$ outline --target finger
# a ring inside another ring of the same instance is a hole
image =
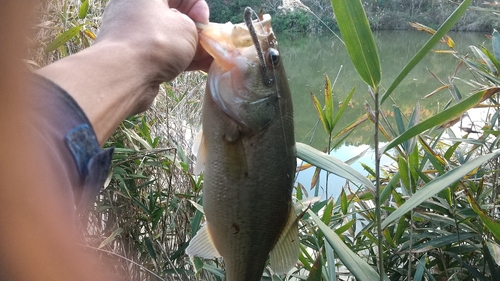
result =
[[[184,0],[169,0],[165,2],[168,2],[168,6],[171,8],[179,9],[179,6],[181,6],[183,1]]]
[[[187,71],[200,70],[207,72],[208,72],[209,69],[212,62],[213,62],[213,58],[211,57],[207,57],[200,60],[193,61],[188,67],[186,70]]]
[[[169,0],[168,3],[170,8],[174,8],[187,15],[195,22],[206,24],[208,23],[209,13],[209,9],[208,5],[205,0]]]

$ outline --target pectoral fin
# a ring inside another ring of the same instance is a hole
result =
[[[273,249],[270,253],[270,266],[276,274],[284,274],[288,272],[297,262],[300,250],[298,228],[298,223],[299,217],[297,217],[293,208],[291,208],[289,217],[284,229],[279,239]]]
[[[201,227],[201,228],[190,242],[189,246],[185,249],[186,254],[192,256],[196,256],[209,259],[221,257],[214,244],[207,223]]]
[[[197,157],[194,169],[194,174],[197,175],[204,171],[206,159],[206,148],[203,131],[201,128],[200,130],[195,137],[192,149],[192,153]]]

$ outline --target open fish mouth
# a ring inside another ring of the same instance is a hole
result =
[[[277,42],[271,27],[271,16],[267,14],[261,14],[258,19],[252,20],[253,10],[246,7],[244,15],[244,22],[239,24],[228,23],[224,24],[210,23],[206,25],[198,24],[200,43],[214,59],[209,71],[208,86],[213,99],[220,108],[237,122],[255,133],[263,131],[275,118],[276,110],[260,110],[273,102],[279,95],[264,88],[275,86],[275,59],[279,59],[279,54],[277,50]]]
[[[238,24],[227,23],[223,24],[214,23],[204,24],[196,23],[197,27],[200,31],[199,35],[201,44],[204,48],[217,62],[221,66],[227,71],[231,69],[235,66],[234,59],[237,56],[242,56],[249,60],[252,60],[255,64],[255,58],[258,58],[259,63],[265,73],[265,62],[264,57],[265,53],[262,49],[260,42],[272,40],[275,40],[271,25],[271,16],[268,14],[261,15],[259,19],[253,20],[251,18],[254,13],[253,9],[246,7],[244,16],[245,22]]]

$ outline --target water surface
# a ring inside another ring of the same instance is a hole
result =
[[[318,118],[310,97],[310,92],[314,93],[323,104],[325,76],[326,73],[333,82],[334,106],[343,100],[354,86],[355,90],[351,104],[344,113],[337,126],[336,132],[355,120],[366,112],[364,106],[367,101],[374,108],[367,87],[358,76],[342,43],[331,34],[278,34],[280,49],[293,97],[296,137],[297,141],[308,143],[312,140],[312,146],[321,150],[328,145],[328,137],[320,123],[314,132]],[[422,120],[440,111],[451,96],[448,90],[444,90],[428,98],[423,98],[443,84],[431,74],[431,72],[446,83],[453,77],[459,62],[453,55],[433,52],[428,54],[408,75],[381,108],[391,120],[392,105],[397,105],[408,117],[418,102],[421,107]],[[426,42],[430,38],[429,34],[416,31],[382,31],[374,33],[382,68],[382,93],[388,88],[396,76]],[[351,166],[366,176],[360,162],[374,168],[373,143],[373,124],[367,121],[352,132],[340,147],[332,151],[332,156],[345,161],[368,149],[368,152]],[[479,46],[483,44],[491,50],[491,42],[482,33],[449,33],[450,37],[455,41],[455,49],[461,54],[470,53],[469,45]],[[337,197],[346,181],[334,175],[330,175],[328,196]],[[309,169],[299,173],[298,181],[307,187],[315,169]],[[471,89],[467,84],[459,81],[455,83],[462,96],[467,96]],[[464,67],[456,75],[462,79],[467,80],[474,78]],[[433,50],[451,50],[446,44],[440,42]],[[324,191],[318,195],[324,195],[326,173],[322,173],[320,185]],[[382,165],[392,165],[389,158],[382,159]]]
[[[338,125],[337,130],[344,127],[366,112],[364,106],[367,101],[373,109],[373,105],[366,86],[356,72],[342,43],[332,35],[326,34],[278,34],[281,53],[291,88],[294,104],[297,141],[308,142],[311,136],[311,132],[318,120],[317,115],[311,101],[310,92],[314,93],[323,104],[324,98],[325,73],[329,76],[333,83],[338,74],[333,90],[335,106],[342,101],[354,86],[356,89],[350,106],[346,110]],[[422,109],[422,118],[424,119],[440,111],[442,107],[451,97],[448,90],[444,90],[429,98],[424,97],[442,85],[438,80],[431,75],[430,71],[446,83],[453,76],[459,61],[451,54],[433,53],[428,54],[410,73],[397,88],[391,96],[392,100],[388,100],[384,103],[383,110],[388,116],[392,115],[392,105],[397,104],[403,113],[409,115],[418,102]],[[374,33],[382,68],[382,87],[388,88],[396,76],[430,37],[429,34],[417,31],[382,31]],[[490,41],[481,33],[449,33],[450,37],[455,41],[455,49],[462,54],[469,53],[469,46],[474,45],[478,46],[484,43],[486,47],[490,48]],[[372,144],[373,126],[367,122],[352,133],[346,141],[348,145]],[[317,148],[323,148],[327,143],[327,136],[323,129],[319,127],[311,144]],[[470,87],[461,81],[455,84],[464,96],[469,93]],[[472,75],[464,68],[458,72],[458,77],[468,80]],[[451,50],[446,44],[440,42],[433,50]]]

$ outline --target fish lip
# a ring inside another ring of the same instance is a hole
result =
[[[214,59],[218,63],[227,71],[231,70],[235,65],[232,61],[237,57],[242,55],[249,48],[255,48],[255,46],[247,26],[244,22],[238,24],[224,23],[226,24],[212,23],[211,22],[207,24],[199,23],[195,23],[199,34],[199,41],[202,46]],[[272,34],[274,34],[270,25],[271,19],[270,15],[265,14],[262,21],[257,19],[252,21],[255,28],[258,40],[264,40]]]

